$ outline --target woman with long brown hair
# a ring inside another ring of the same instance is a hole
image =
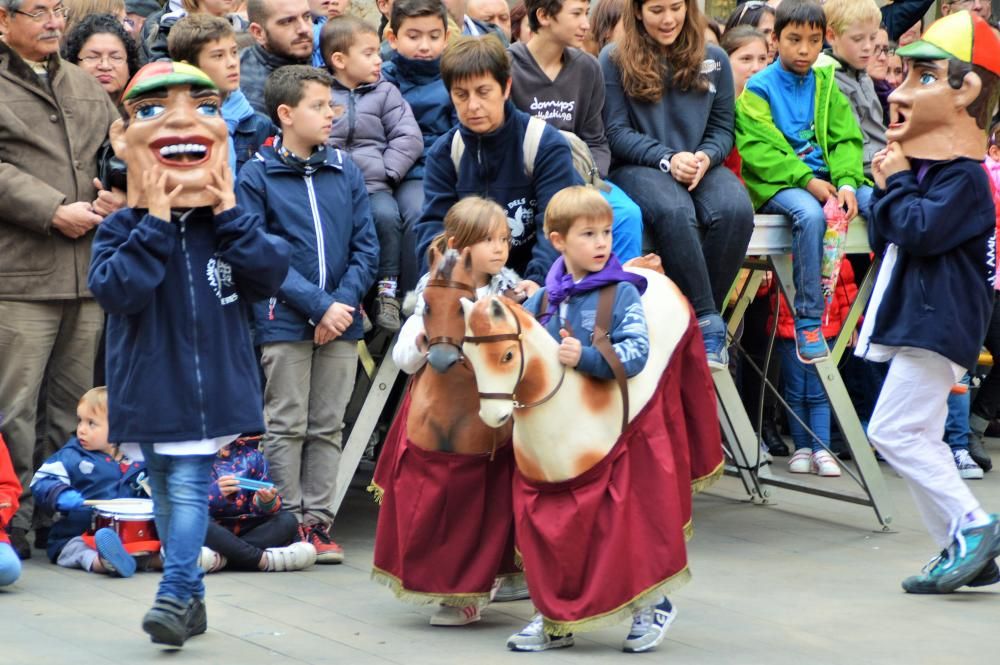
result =
[[[733,147],[734,107],[733,76],[724,50],[704,43],[704,20],[695,0],[627,0],[621,40],[604,48],[600,57],[606,85],[604,122],[615,166],[610,177],[643,209],[645,225],[651,230],[666,273],[677,284],[693,306],[704,338],[709,364],[718,370],[728,364],[726,325],[719,314],[743,259],[753,227],[753,209],[745,189],[733,173],[721,164]]]

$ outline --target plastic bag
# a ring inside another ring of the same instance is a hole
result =
[[[828,304],[832,301],[840,271],[840,267],[846,251],[846,243],[848,223],[845,212],[839,204],[837,197],[831,195],[828,199],[823,208],[827,223],[827,227],[823,239],[823,251],[821,267],[821,282],[823,295]]]

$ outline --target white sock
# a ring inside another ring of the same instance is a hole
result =
[[[962,519],[961,528],[963,529],[984,526],[990,523],[991,519],[990,515],[978,506],[977,508],[965,514]]]

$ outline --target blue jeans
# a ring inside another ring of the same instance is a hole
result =
[[[948,409],[944,433],[944,440],[952,450],[968,449],[970,432],[969,423],[971,400],[971,394],[967,391],[963,393],[950,393],[947,402]],[[966,372],[960,383],[968,387],[970,383],[970,375]]]
[[[642,212],[638,205],[620,188],[605,179],[606,184],[612,189],[608,192],[600,192],[606,201],[611,205],[613,213],[613,225],[612,229],[613,245],[612,250],[622,263],[642,255]]]
[[[822,204],[806,190],[799,188],[789,188],[779,192],[763,205],[759,211],[768,214],[779,214],[791,217],[792,227],[793,279],[796,292],[794,300],[794,315],[797,320],[801,318],[820,319],[823,315],[825,303],[821,286],[821,272],[823,248],[823,237],[827,226]],[[870,215],[872,187],[862,186],[856,192],[859,213],[867,219]]]
[[[197,564],[201,547],[205,540],[208,523],[208,495],[212,484],[211,471],[216,455],[162,455],[155,452],[153,444],[141,444],[141,450],[145,459],[154,501],[154,518],[164,552],[164,568],[157,596],[172,596],[186,604],[192,596],[204,597],[203,571]]]
[[[19,558],[9,543],[4,542],[0,542],[0,587],[7,586],[14,583],[19,578],[21,571],[21,563]]]
[[[784,397],[794,414],[806,424],[826,446],[829,446],[831,414],[830,405],[815,366],[802,364],[798,359],[794,339],[780,339],[776,344],[781,360],[781,368],[784,385]],[[796,449],[810,448],[815,452],[825,449],[806,430],[795,417],[789,417],[788,422],[793,441]]]
[[[420,276],[419,271],[419,263],[417,255],[417,239],[415,231],[415,226],[421,215],[424,200],[423,179],[416,178],[405,180],[399,184],[394,194],[402,220],[402,229],[401,252],[399,274],[399,293],[406,293],[414,288]]]

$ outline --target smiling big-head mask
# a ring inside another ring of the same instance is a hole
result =
[[[982,160],[986,150],[986,133],[1000,93],[1000,41],[989,25],[978,16],[965,10],[941,18],[930,26],[920,39],[896,51],[909,65],[906,79],[889,97],[891,121],[887,131],[887,139],[900,143],[905,155],[912,158],[943,160],[965,157]]]
[[[145,171],[159,166],[167,172],[167,192],[181,184],[182,190],[174,205],[179,209],[214,205],[215,199],[205,186],[212,183],[212,172],[220,173],[227,162],[228,131],[221,114],[221,95],[211,79],[199,69],[184,63],[164,61],[147,64],[137,72],[123,93],[122,102],[127,120],[115,123],[110,133],[115,153],[128,164],[127,198],[129,207],[147,207],[143,179]]]

